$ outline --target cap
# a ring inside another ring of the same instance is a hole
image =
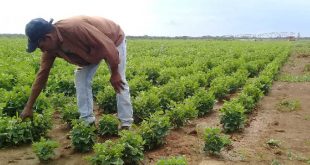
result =
[[[45,20],[42,18],[35,18],[37,19],[33,19],[26,25],[25,32],[25,33],[28,38],[28,47],[26,51],[30,53],[34,51],[38,47],[38,43],[40,39],[41,39],[48,33],[52,31],[53,27],[52,23],[53,21],[53,19],[52,18],[49,22]]]

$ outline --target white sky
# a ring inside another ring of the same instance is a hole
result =
[[[254,34],[276,32],[300,32],[301,36],[310,36],[310,0],[52,0],[48,1],[40,0],[4,0],[1,2],[0,15],[0,33],[24,33],[25,24],[34,18],[41,17],[48,20],[53,17],[55,21],[76,15],[99,15],[113,20],[117,23],[121,25],[127,35],[174,36],[182,36],[227,35],[246,34],[250,33]]]

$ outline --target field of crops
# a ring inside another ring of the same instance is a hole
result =
[[[44,137],[53,126],[53,117],[55,113],[59,113],[63,122],[72,125],[71,136],[73,148],[81,152],[86,152],[94,149],[94,153],[87,158],[90,164],[108,164],[114,162],[121,164],[136,164],[143,160],[143,152],[155,149],[165,143],[165,138],[171,129],[182,127],[195,118],[203,117],[211,113],[216,102],[224,101],[219,117],[221,128],[207,128],[204,139],[205,143],[204,150],[208,153],[217,153],[231,141],[220,132],[229,133],[243,129],[248,116],[253,110],[258,101],[266,94],[279,70],[289,57],[292,44],[287,41],[221,41],[199,40],[164,40],[128,39],[127,44],[128,54],[126,75],[129,83],[134,112],[135,126],[133,131],[123,131],[117,140],[108,140],[103,143],[97,143],[98,139],[108,135],[114,135],[118,133],[113,127],[115,116],[107,115],[116,113],[115,93],[109,82],[110,75],[105,63],[100,66],[94,78],[93,85],[93,90],[95,102],[103,113],[101,118],[97,116],[98,124],[97,135],[94,130],[75,120],[79,117],[76,104],[74,80],[74,66],[60,59],[56,60],[52,70],[46,87],[37,100],[34,107],[35,113],[32,120],[22,121],[18,116],[27,101],[36,72],[40,69],[40,51],[31,54],[25,53],[26,38],[0,38],[0,148],[5,149],[9,147],[37,141]],[[159,160],[157,164],[163,164],[167,161],[184,161],[182,157],[169,160]],[[110,128],[104,127],[111,124]]]

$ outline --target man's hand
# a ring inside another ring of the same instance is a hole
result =
[[[33,111],[32,108],[29,108],[25,107],[23,111],[20,115],[21,118],[24,119],[28,117],[30,117],[30,119],[33,115]]]
[[[112,87],[113,85],[114,90],[118,93],[120,93],[120,91],[124,89],[123,85],[125,84],[121,79],[121,77],[119,73],[117,72],[113,74],[111,74],[111,76],[110,80]]]

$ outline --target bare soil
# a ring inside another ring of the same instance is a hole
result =
[[[153,164],[159,159],[164,157],[181,155],[185,156],[190,165],[216,165],[231,164],[235,165],[262,164],[277,164],[293,165],[306,164],[310,159],[310,82],[295,83],[279,82],[275,81],[270,91],[258,104],[254,112],[248,117],[248,121],[245,129],[241,132],[230,134],[232,142],[232,146],[222,151],[220,155],[216,156],[206,155],[203,151],[204,143],[202,137],[204,128],[209,127],[220,127],[219,116],[219,110],[222,105],[222,102],[217,103],[212,113],[205,117],[193,120],[186,126],[179,129],[172,130],[166,139],[166,144],[159,148],[152,151],[145,152],[145,158],[141,164]],[[70,145],[70,139],[66,138],[70,130],[65,124],[61,123],[59,115],[55,114],[54,119],[54,128],[48,133],[51,138],[61,143],[60,147],[56,152],[56,159],[43,164],[62,165],[81,165],[88,164],[84,157],[93,153],[82,154],[74,152],[73,148]],[[25,165],[40,164],[38,160],[32,151],[31,145],[22,145],[24,146],[5,148],[0,150],[0,165],[12,164],[13,165]],[[298,56],[293,54],[282,70],[280,74],[288,74],[299,75],[303,74],[303,67],[310,62],[310,56]],[[279,104],[283,99],[290,100],[297,100],[300,104],[300,108],[288,112],[279,110]],[[279,147],[270,147],[266,142],[270,140],[276,140]],[[98,140],[102,143],[105,139],[102,138]]]

